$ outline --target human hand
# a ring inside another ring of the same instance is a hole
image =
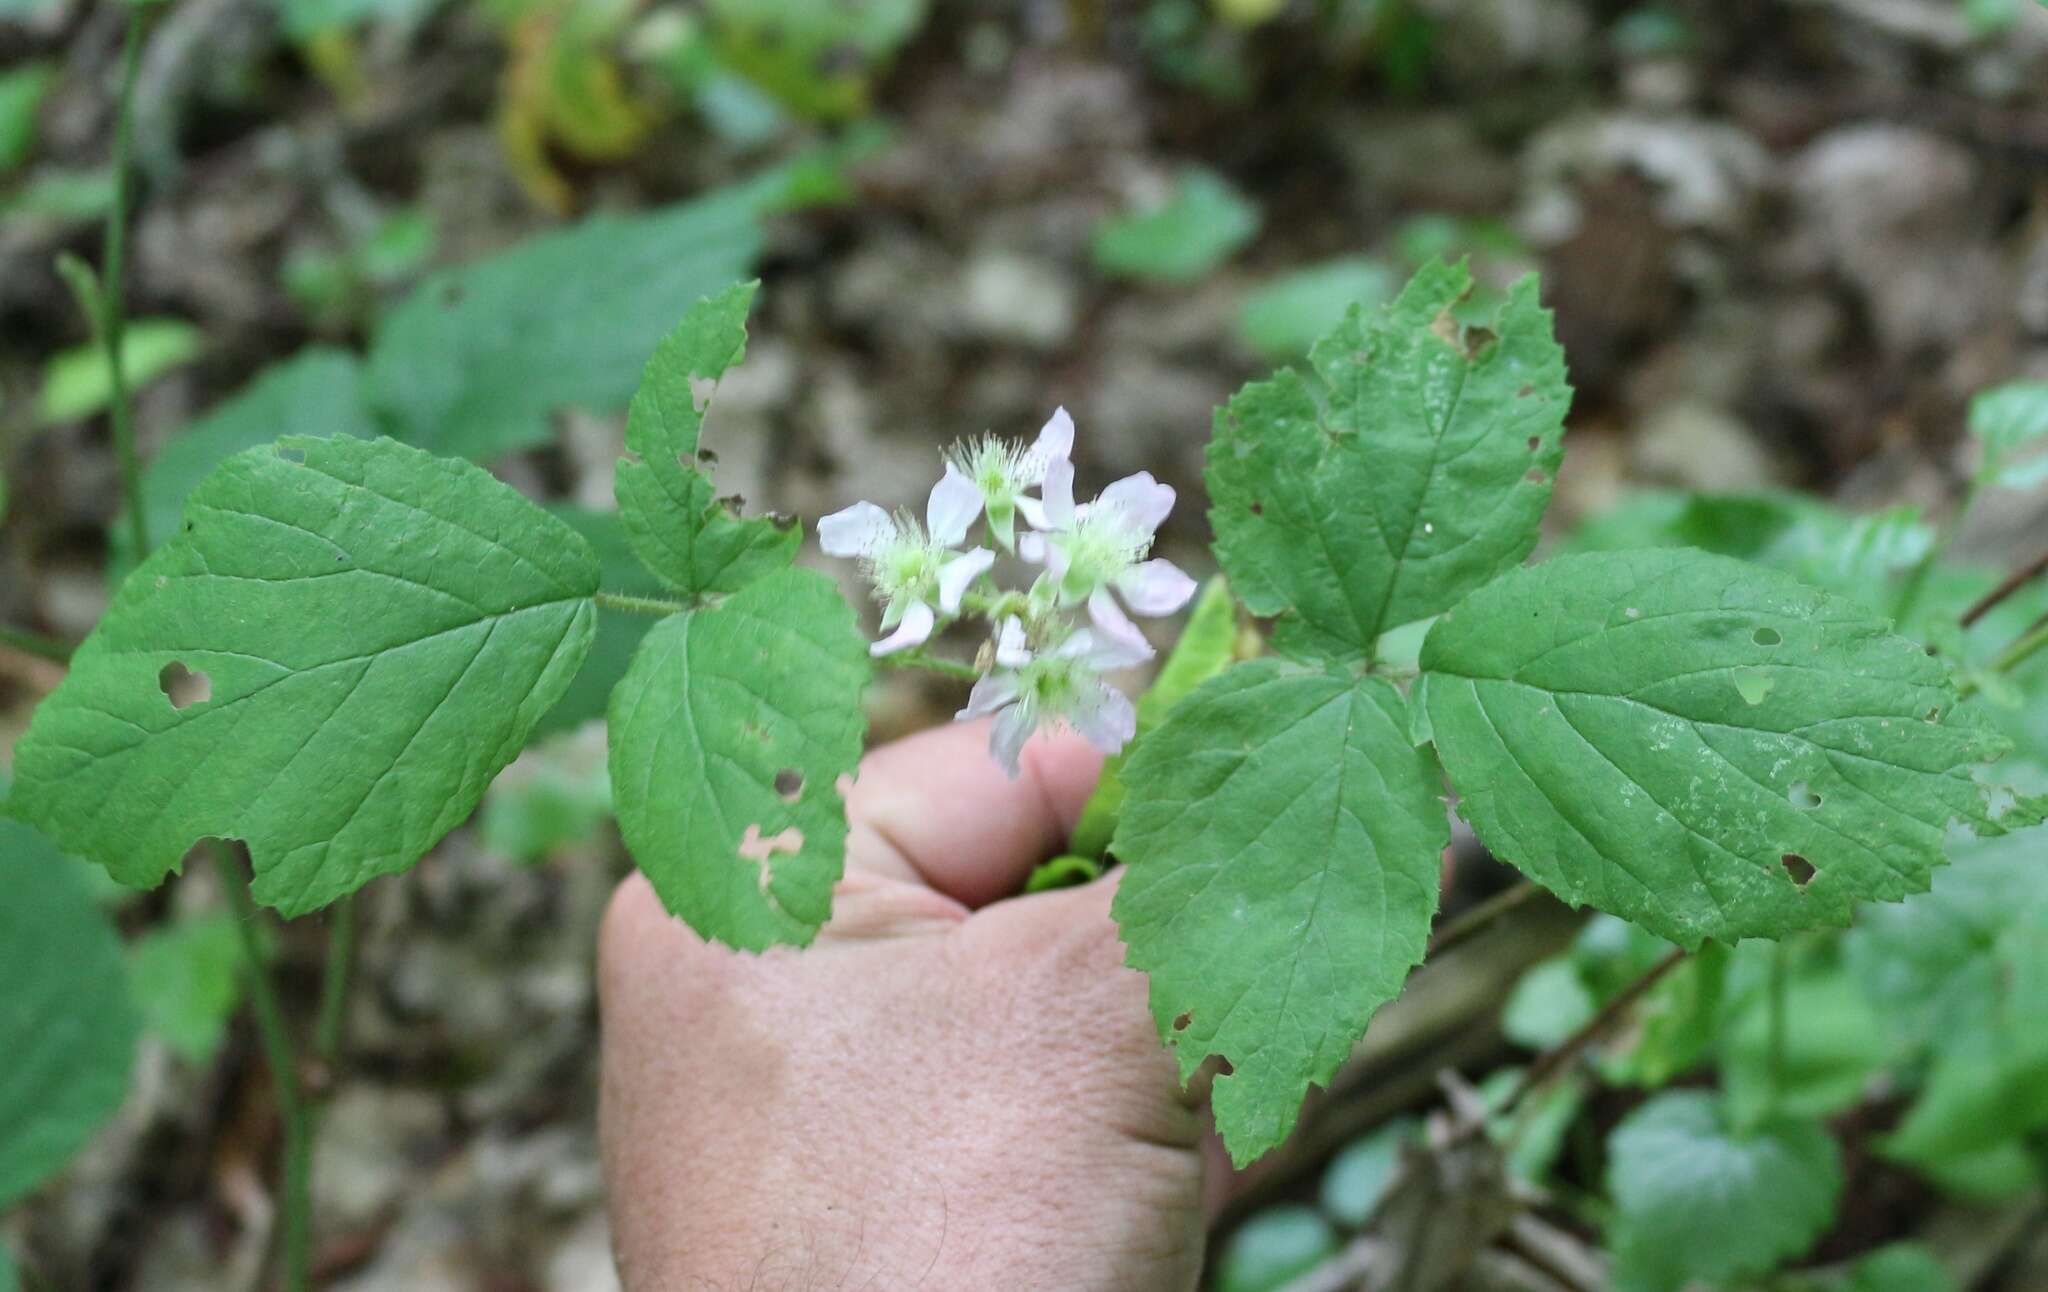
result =
[[[1109,908],[1115,877],[1078,888],[1012,898],[1031,868],[1060,849],[1095,781],[1101,758],[1078,739],[1042,739],[1027,747],[1014,783],[986,757],[987,729],[978,722],[925,733],[871,753],[848,799],[847,869],[830,919],[811,948],[745,955],[699,941],[635,874],[615,895],[599,941],[604,1045],[602,1131],[616,1253],[628,1292],[694,1288],[802,1292],[836,1289],[1186,1289],[1196,1285],[1203,1251],[1203,1125],[1147,1015],[1144,977],[1126,967]]]

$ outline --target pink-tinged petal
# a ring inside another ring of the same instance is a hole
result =
[[[1035,730],[1036,716],[1027,705],[1020,703],[1001,711],[991,731],[990,754],[1014,781],[1019,777],[1021,751]]]
[[[1074,423],[1064,407],[1059,407],[1043,427],[1026,458],[1025,483],[1037,484],[1043,481],[1046,471],[1052,462],[1069,460],[1075,436]]]
[[[1014,505],[1033,529],[1044,530],[1050,527],[1043,504],[1038,499],[1020,495],[1014,501]]]
[[[1048,546],[1044,534],[1037,532],[1028,532],[1019,536],[1017,551],[1021,559],[1034,564],[1043,564],[1047,558]]]
[[[1173,613],[1186,604],[1196,591],[1197,583],[1167,559],[1154,559],[1139,564],[1117,576],[1115,585],[1132,612],[1147,616],[1160,616]]]
[[[1123,516],[1125,525],[1133,531],[1149,536],[1154,533],[1170,512],[1176,499],[1176,492],[1171,486],[1160,483],[1148,472],[1140,472],[1113,483],[1104,490],[1096,502],[1099,506],[1115,510]]]
[[[1069,553],[1061,543],[1053,538],[1047,538],[1042,562],[1054,580],[1063,580],[1069,568],[1071,559]]]
[[[1043,528],[1054,530],[1071,529],[1076,519],[1073,499],[1074,467],[1069,459],[1056,459],[1048,464],[1041,487],[1041,503],[1047,523]]]
[[[928,499],[926,526],[931,539],[939,545],[949,547],[961,541],[983,506],[983,497],[978,487],[948,462],[941,480],[934,487]]]
[[[992,549],[977,547],[949,561],[941,567],[938,580],[940,607],[947,615],[957,613],[966,590],[979,576],[993,565],[995,558]]]
[[[907,606],[895,631],[888,636],[870,645],[870,654],[876,658],[919,645],[929,639],[935,625],[936,618],[932,608],[922,601],[914,601]]]
[[[1009,674],[990,674],[979,679],[971,691],[966,707],[956,714],[956,721],[965,721],[991,714],[1016,700],[1019,694],[1017,679]]]
[[[1033,657],[1029,648],[1025,630],[1020,618],[1010,615],[1003,621],[997,640],[995,658],[998,665],[1012,669],[1021,668],[1030,663]]]
[[[864,556],[891,540],[896,535],[896,525],[887,512],[875,504],[863,501],[824,517],[816,525],[821,547],[827,554],[840,557]]]
[[[1136,733],[1136,711],[1130,699],[1115,688],[1100,682],[1091,687],[1084,687],[1071,708],[1064,716],[1069,725],[1105,754],[1116,754]]]
[[[1155,653],[1149,642],[1127,616],[1107,589],[1097,589],[1089,598],[1087,604],[1090,620],[1094,627],[1098,651],[1105,653],[1100,667],[1125,667],[1148,659]],[[1105,662],[1111,657],[1121,661],[1117,663]]]

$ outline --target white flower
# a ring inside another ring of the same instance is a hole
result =
[[[946,476],[974,489],[978,499],[978,509],[986,511],[991,537],[1006,550],[1013,548],[1014,516],[1022,509],[1027,520],[1037,526],[1042,518],[1039,501],[1025,495],[1024,490],[1041,486],[1052,463],[1069,461],[1074,437],[1074,424],[1064,407],[1057,408],[1028,449],[990,436],[958,446],[946,455]]]
[[[1099,672],[1141,663],[1151,651],[1135,652],[1126,644],[1100,637],[1086,628],[1075,630],[1049,652],[1033,653],[1022,624],[1015,616],[1004,621],[997,642],[995,670],[978,681],[957,721],[998,714],[990,739],[990,753],[1013,779],[1019,775],[1021,750],[1036,729],[1063,722],[1108,755],[1119,751],[1136,732],[1136,712],[1129,698],[1100,679]]]
[[[1031,517],[1038,532],[1024,536],[1018,551],[1027,559],[1044,564],[1060,604],[1085,602],[1098,634],[1149,657],[1151,649],[1111,592],[1112,587],[1132,612],[1147,616],[1169,615],[1183,606],[1196,590],[1196,582],[1165,558],[1145,559],[1157,529],[1175,504],[1175,491],[1144,471],[1111,484],[1090,504],[1075,506],[1072,496],[1073,470],[1069,460],[1051,462],[1043,484],[1042,517]]]
[[[870,646],[871,654],[879,656],[918,645],[929,639],[938,621],[932,603],[947,616],[957,613],[968,586],[994,563],[994,552],[981,546],[960,554],[953,551],[981,509],[980,493],[950,472],[931,492],[924,525],[905,513],[893,517],[874,503],[860,502],[819,520],[818,530],[821,546],[830,555],[858,558],[884,609],[882,627],[888,635]]]

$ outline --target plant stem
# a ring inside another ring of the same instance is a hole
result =
[[[1556,1075],[1569,1062],[1610,1027],[1659,981],[1686,959],[1689,953],[1681,948],[1675,948],[1613,998],[1590,1019],[1562,1042],[1540,1055],[1494,1112],[1496,1116],[1503,1116],[1514,1109],[1524,1097]]]
[[[981,673],[972,666],[929,655],[920,650],[912,650],[879,657],[878,663],[890,667],[918,669],[970,682],[979,680]]]
[[[1789,950],[1787,944],[1781,940],[1774,943],[1768,981],[1768,1012],[1767,1065],[1770,1081],[1770,1102],[1774,1109],[1786,1086],[1787,1043],[1788,1036]]]
[[[280,1208],[284,1292],[306,1292],[309,1286],[311,1247],[310,1181],[312,1142],[311,1115],[303,1094],[296,1056],[284,1015],[270,975],[258,929],[259,914],[248,887],[248,877],[230,849],[217,841],[208,846],[231,904],[248,963],[248,991],[271,1074],[283,1136],[283,1162]]]
[[[356,927],[356,897],[352,894],[340,898],[329,910],[330,923],[323,975],[321,1003],[314,1038],[314,1056],[321,1064],[331,1070],[336,1063],[341,1050],[346,1019],[347,994],[352,967]]]
[[[2006,673],[2024,663],[2048,646],[2048,615],[2044,615],[1995,657],[1987,668],[1993,673]],[[1973,679],[1965,678],[1957,687],[1958,700],[1967,700],[1980,689]]]
[[[2012,571],[2005,579],[1965,611],[1959,621],[1961,628],[1969,628],[2035,578],[2048,571],[2048,551]]]
[[[1449,921],[1439,930],[1428,946],[1427,955],[1433,959],[1484,931],[1495,922],[1539,895],[1543,890],[1532,881],[1523,881],[1496,894]]]
[[[0,625],[0,645],[27,654],[59,663],[68,663],[74,649],[64,642],[25,630]]]
[[[130,3],[122,56],[122,80],[117,110],[113,160],[115,191],[105,224],[103,270],[100,277],[101,297],[97,323],[109,370],[111,422],[134,557],[139,562],[148,552],[147,512],[140,485],[141,474],[122,353],[124,318],[123,288],[127,216],[132,194],[133,102],[146,21],[144,5]]]
[[[660,598],[601,591],[594,595],[593,601],[600,608],[660,616],[666,616],[689,610],[691,606],[683,602]]]

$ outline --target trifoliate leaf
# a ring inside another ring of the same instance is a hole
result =
[[[1731,1130],[1718,1099],[1708,1092],[1685,1090],[1660,1094],[1625,1118],[1610,1135],[1607,1189],[1615,1209],[1607,1238],[1616,1258],[1616,1286],[1624,1292],[1672,1292],[1696,1282],[1716,1286],[1767,1272],[1808,1249],[1831,1225],[1843,1180],[1838,1151],[1823,1126],[1813,1121],[1779,1117],[1745,1136]]]
[[[136,1002],[149,1029],[188,1062],[199,1065],[210,1062],[241,999],[246,952],[232,915],[217,914],[179,919],[152,930],[134,944],[129,953],[129,970]]]
[[[1204,682],[1222,672],[1237,657],[1238,633],[1236,604],[1224,579],[1212,578],[1201,594],[1180,637],[1154,681],[1137,703],[1137,731],[1140,736],[1160,725],[1174,706]],[[1127,792],[1120,773],[1128,751],[1106,758],[1094,789],[1072,833],[1070,848],[1081,856],[1100,857],[1108,850]]]
[[[2028,488],[2048,478],[2048,456],[2029,452],[2048,432],[2048,383],[2013,383],[1978,394],[1971,403],[1967,428],[1983,445],[1983,460],[1979,480],[2015,488]]]
[[[480,469],[384,440],[290,438],[231,458],[191,496],[182,533],[136,569],[18,745],[13,811],[134,887],[155,885],[202,836],[243,838],[253,858],[257,899],[298,916],[413,862],[472,811],[485,788],[561,693],[591,643],[598,566],[582,539]]]
[[[1334,1254],[1338,1248],[1338,1238],[1330,1223],[1312,1208],[1294,1203],[1270,1207],[1247,1219],[1220,1252],[1213,1286],[1216,1292],[1276,1292]]]
[[[314,347],[263,371],[247,386],[169,439],[143,473],[142,492],[147,506],[152,550],[176,533],[187,497],[213,470],[234,454],[275,440],[281,435],[375,437],[378,429],[363,399],[360,364],[345,351]]]
[[[1593,905],[1688,947],[1847,922],[1856,903],[1923,891],[1943,857],[1944,831],[1957,819],[1995,829],[1973,766],[2000,751],[2003,742],[1950,716],[1956,699],[1944,666],[1858,606],[1754,566],[1689,550],[1564,557],[1502,578],[1436,622],[1421,654],[1426,702],[1437,746],[1469,820],[1486,846],[1571,903]]]
[[[648,635],[611,702],[609,736],[614,805],[626,844],[668,909],[704,937],[752,951],[780,943],[808,944],[829,914],[831,890],[842,872],[846,823],[840,780],[857,769],[865,723],[860,701],[872,668],[854,613],[827,578],[793,568],[761,579],[724,602],[665,618]]]
[[[125,1097],[138,1027],[118,935],[94,902],[80,865],[62,854],[50,841],[18,822],[0,820],[0,957],[0,1050],[7,1058],[0,1070],[0,1209],[26,1194],[57,1170],[111,1117]]]
[[[720,500],[700,460],[699,440],[703,417],[692,383],[714,383],[743,358],[746,338],[745,320],[758,284],[749,281],[698,301],[653,352],[629,411],[625,445],[639,460],[621,460],[614,484],[626,532],[642,562],[666,584],[693,596],[732,591],[790,564],[802,539],[796,525],[764,518],[741,519],[737,500]]]
[[[1262,222],[1259,208],[1221,176],[1200,167],[1187,167],[1178,174],[1165,200],[1152,207],[1109,217],[1094,232],[1093,253],[1097,266],[1109,275],[1174,283],[1190,283],[1211,272],[1255,236]]]
[[[1112,849],[1129,867],[1113,905],[1133,966],[1150,974],[1151,1008],[1185,1080],[1213,1054],[1232,1066],[1212,1087],[1217,1124],[1236,1161],[1247,1162],[1286,1138],[1310,1085],[1328,1083],[1380,1005],[1393,998],[1424,951],[1437,902],[1441,851],[1449,839],[1437,768],[1407,737],[1407,707],[1383,679],[1305,672],[1276,659],[1239,664],[1186,697],[1160,728],[1138,742],[1123,774],[1130,792]]]
[[[1562,357],[1532,277],[1519,283],[1484,330],[1459,323],[1450,312],[1473,285],[1466,270],[1437,264],[1424,268],[1384,312],[1354,313],[1313,351],[1314,380],[1290,370],[1244,388],[1217,414],[1207,469],[1218,557],[1240,598],[1255,614],[1279,616],[1275,646],[1298,657],[1367,660],[1381,632],[1446,610],[1473,588],[1520,562],[1532,549],[1562,454],[1561,427],[1570,396]]]
[[[626,405],[649,351],[693,301],[746,275],[761,238],[755,194],[740,187],[681,205],[636,216],[595,215],[569,229],[527,241],[497,257],[430,276],[378,328],[366,366],[372,402],[399,439],[444,454],[487,460],[547,441],[550,415],[569,406],[607,413]]]

